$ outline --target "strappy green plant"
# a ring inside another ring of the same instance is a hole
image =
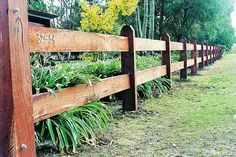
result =
[[[112,116],[111,112],[106,105],[100,102],[92,102],[78,108],[73,109],[56,116],[37,123],[35,124],[36,136],[36,143],[39,147],[41,144],[49,141],[53,147],[60,151],[60,153],[64,153],[65,150],[68,153],[75,153],[78,147],[83,144],[87,144],[95,146],[99,139],[100,133],[108,130],[109,126],[109,121],[112,120]]]

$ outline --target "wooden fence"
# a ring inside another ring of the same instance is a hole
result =
[[[136,38],[134,30],[129,26],[125,26],[122,30],[121,36],[116,36],[59,29],[29,26],[27,16],[27,8],[25,0],[0,0],[1,6],[0,19],[1,19],[0,30],[0,44],[1,48],[0,69],[0,84],[1,88],[0,97],[0,156],[16,156],[31,157],[36,155],[34,136],[34,123],[59,114],[72,108],[81,106],[92,100],[105,97],[115,93],[122,92],[123,106],[123,111],[133,111],[137,109],[137,85],[139,85],[159,77],[165,76],[170,79],[173,72],[180,70],[180,77],[187,80],[187,69],[191,67],[191,73],[196,74],[198,69],[213,63],[221,57],[221,47],[213,45],[203,44],[198,44],[194,40],[190,45],[185,38],[180,42],[171,42],[169,35],[163,35],[160,40],[155,40]],[[60,90],[56,92],[58,96],[54,97],[48,93],[32,95],[31,71],[29,58],[31,53],[46,52],[117,52],[121,53],[122,75],[117,76],[104,79],[99,82],[92,85],[80,85]],[[140,71],[136,71],[136,51],[161,51],[162,57],[162,65],[154,68]],[[180,51],[181,62],[171,63],[171,50]],[[187,60],[187,54],[190,50],[191,58]]]

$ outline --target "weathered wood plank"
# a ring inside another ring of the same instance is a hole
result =
[[[56,115],[69,110],[73,108],[78,107],[87,103],[91,101],[95,101],[99,99],[110,95],[118,92],[126,90],[130,88],[130,79],[128,74],[124,74],[126,75],[122,75],[105,79],[101,80],[101,82],[95,83],[91,85],[79,85],[74,87],[66,88],[56,92],[56,97],[53,97],[51,94],[47,93],[40,94],[36,95],[33,96],[33,108],[34,122],[37,122]]]
[[[162,66],[155,67],[150,69],[139,71],[137,73],[137,84],[139,85],[147,82],[162,76],[165,76],[167,73],[166,65],[162,65]]]
[[[100,51],[108,52],[112,51],[113,52],[119,51],[120,52],[128,52],[129,48],[128,42],[128,38],[127,37],[108,35],[101,34],[76,31],[60,29],[40,27],[30,26],[29,30],[30,52],[102,52]]]
[[[176,62],[171,64],[171,68],[172,72],[178,71],[184,68],[184,61],[180,61],[182,62]]]
[[[170,42],[171,51],[172,50],[183,50],[184,48],[183,43],[179,42]]]
[[[32,157],[36,156],[36,153],[34,137],[34,126],[32,114],[33,114],[32,99],[32,90],[30,68],[28,33],[28,23],[27,0],[1,0],[0,3],[0,57],[0,84],[1,88],[0,97],[0,157]]]
[[[165,41],[157,40],[146,39],[140,38],[135,38],[136,51],[165,51],[166,49],[166,43]]]

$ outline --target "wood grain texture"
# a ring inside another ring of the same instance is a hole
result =
[[[0,97],[0,157],[32,157],[36,156],[36,153],[34,137],[34,131],[32,99],[32,88],[31,81],[30,66],[28,38],[28,23],[27,0],[0,0],[0,31],[1,35],[0,46],[1,49],[0,54],[0,84],[1,88]],[[14,6],[19,8],[19,12],[14,13],[13,10]],[[22,143],[23,144],[27,145],[27,149],[23,150],[21,148]]]
[[[171,50],[183,50],[184,48],[183,43],[179,42],[170,42],[171,48]]]
[[[166,49],[166,45],[165,41],[157,40],[146,39],[140,38],[135,38],[135,41],[136,51],[165,51]]]
[[[130,89],[126,90],[122,92],[122,101],[123,111],[134,111],[138,109],[137,102],[137,86],[136,67],[136,59],[135,40],[135,32],[132,26],[125,26],[122,28],[121,35],[127,37],[128,37],[129,49],[129,53],[121,53],[121,70],[122,74],[129,74],[130,76]]]
[[[171,64],[171,68],[172,72],[178,71],[184,68],[184,61],[180,61],[182,62],[176,62]]]
[[[155,67],[150,69],[139,71],[137,73],[137,84],[139,85],[147,82],[153,80],[162,76],[165,76],[167,73],[166,65],[162,65],[162,66]]]
[[[33,97],[33,104],[34,122],[37,122],[56,115],[69,110],[73,108],[78,107],[87,103],[91,101],[95,101],[115,93],[126,90],[130,88],[130,81],[129,76],[127,73],[126,75],[122,75],[101,80],[101,82],[95,83],[91,85],[80,85],[73,87],[63,89],[59,91],[56,91],[56,97],[53,97],[50,93],[46,93],[35,95]]]
[[[92,33],[76,31],[60,29],[40,27],[30,26],[29,30],[30,52],[102,52],[100,51],[108,52],[112,51],[113,52],[128,52],[129,48],[128,42],[128,38],[127,37],[107,35],[95,33]]]

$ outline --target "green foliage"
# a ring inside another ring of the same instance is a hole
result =
[[[82,18],[80,22],[82,31],[96,32],[105,33],[115,34],[119,34],[121,29],[122,24],[120,24],[118,20],[123,17],[125,16],[129,16],[133,13],[135,12],[136,7],[138,0],[110,0],[103,2],[106,4],[102,5],[102,3],[94,4],[89,4],[88,1],[84,0],[83,1],[79,2],[82,10],[81,14]]]
[[[28,0],[28,8],[32,10],[36,10],[39,11],[46,12],[46,5],[43,1],[39,0]]]
[[[147,1],[149,0],[140,0],[136,11],[135,18],[135,27],[137,32],[136,33],[138,37],[154,39],[155,25],[155,10],[156,6],[155,5],[155,1],[153,0]],[[144,5],[141,5],[142,4]]]
[[[157,21],[160,28],[156,30],[160,33],[158,34],[169,33],[173,41],[174,40],[179,40],[184,37],[185,37],[189,40],[195,39],[199,41],[215,44],[225,45],[228,49],[232,47],[234,35],[234,30],[231,23],[230,15],[233,10],[233,0],[177,0],[171,1],[159,0],[160,10],[157,12],[156,16],[160,14],[160,18],[157,18]]]
[[[79,65],[67,64],[60,64],[53,67],[42,67],[38,65],[39,66],[32,66],[32,83],[33,93],[36,94],[48,91],[49,92],[55,95],[54,89],[55,90],[59,90],[63,88],[74,86],[80,84],[90,84],[95,81],[99,81],[99,78],[83,70],[83,66]]]
[[[112,59],[114,60],[103,61],[99,61],[95,63],[93,63],[89,65],[84,68],[85,71],[92,75],[94,75],[100,78],[105,78],[115,76],[120,74],[121,72],[121,67],[120,60],[118,59]]]
[[[162,78],[158,78],[154,80],[148,82],[138,86],[138,96],[141,98],[151,98],[156,96],[159,94],[164,93],[170,90],[170,86],[171,80],[168,79],[164,77]],[[161,60],[159,55],[155,55],[157,56],[141,56],[143,57],[137,56],[137,60],[136,65],[138,70],[143,70],[148,69],[162,65],[161,64]]]
[[[49,92],[55,95],[55,90],[59,90],[63,88],[74,86],[80,84],[90,84],[93,82],[97,82],[101,79],[114,76],[121,74],[121,62],[119,58],[117,58],[112,60],[92,62],[87,61],[83,61],[74,63],[67,63],[59,64],[53,67],[42,67],[38,65],[32,66],[33,93],[37,94],[44,92]],[[153,56],[137,56],[137,61],[136,65],[138,70],[143,70],[147,69],[161,65],[160,59],[160,55]],[[140,92],[140,96],[145,96],[150,94],[144,94],[145,90],[150,86],[149,88],[161,93],[165,90],[155,90],[158,89],[165,89],[161,86],[167,86],[166,81],[169,81],[162,78],[157,79],[149,82],[144,85],[146,87],[140,87],[138,92]],[[153,88],[156,84],[156,89]]]
[[[139,97],[147,98],[151,98],[157,96],[159,94],[165,93],[169,91],[170,89],[171,80],[168,79],[164,77],[163,78],[159,78],[148,82],[144,84],[138,86],[138,91]]]
[[[158,66],[162,65],[161,64],[161,57],[160,55],[140,56],[137,55],[136,60],[137,60],[136,65],[137,69],[139,70],[143,70],[151,68]]]
[[[77,148],[83,144],[87,144],[95,146],[99,138],[100,133],[108,130],[109,122],[112,118],[111,111],[107,107],[107,106],[100,102],[92,102],[78,108],[73,109],[56,116],[35,124],[36,136],[36,144],[39,146],[48,141],[52,142],[53,147],[60,151],[62,154],[66,150],[67,153],[75,153]]]

